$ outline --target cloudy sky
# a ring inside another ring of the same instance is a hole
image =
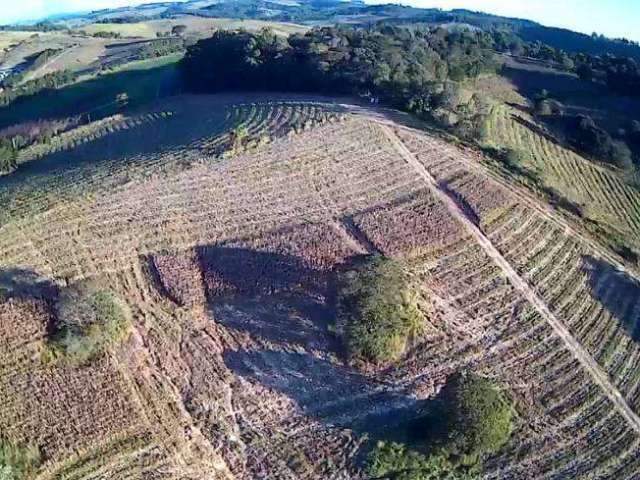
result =
[[[437,7],[445,9],[458,8],[465,8],[516,17],[532,19],[546,25],[563,27],[587,33],[595,31],[611,37],[625,37],[640,41],[640,0],[401,0],[402,3],[423,7]],[[0,0],[3,5],[0,9],[0,24],[45,17],[51,14],[99,9],[152,2],[140,0]],[[368,3],[390,3],[391,0],[367,0]]]

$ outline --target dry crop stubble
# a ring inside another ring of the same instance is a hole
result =
[[[590,478],[633,478],[639,474],[638,437],[544,319],[433,195],[401,156],[378,123],[358,116],[338,123],[326,122],[319,106],[272,107],[319,117],[321,125],[250,151],[115,188],[89,176],[96,194],[35,215],[36,220],[0,227],[1,265],[32,268],[60,282],[106,274],[112,287],[130,303],[134,317],[133,338],[85,370],[69,370],[49,377],[30,359],[44,335],[47,311],[41,303],[2,303],[3,329],[9,342],[0,344],[10,383],[29,393],[29,381],[62,402],[80,401],[67,428],[84,436],[63,433],[40,478],[64,472],[68,479],[89,476],[119,478],[198,478],[198,470],[239,478],[359,478],[353,457],[361,448],[363,426],[411,415],[412,409],[435,394],[448,375],[468,367],[504,384],[518,411],[517,429],[508,447],[487,462],[486,478]],[[638,353],[631,335],[619,327],[618,317],[636,313],[632,288],[619,293],[601,286],[609,272],[602,264],[585,271],[580,263],[585,255],[601,258],[597,252],[473,166],[474,157],[427,135],[400,130],[399,136],[434,177],[445,182],[454,199],[468,204],[491,242],[593,356],[632,405],[635,399],[634,363]],[[342,362],[339,342],[330,327],[332,275],[354,256],[379,250],[407,261],[420,277],[430,329],[412,344],[397,366],[376,372],[357,372]],[[11,391],[12,413],[0,419],[16,438],[26,438],[36,428],[45,446],[61,420],[45,396],[29,413]],[[269,106],[248,107],[248,123],[258,133]],[[276,112],[266,131],[292,122]],[[99,419],[95,433],[82,430],[86,417]],[[607,312],[602,304],[624,303],[623,312]],[[94,391],[94,403],[80,402]],[[91,446],[82,451],[77,445],[85,440]]]

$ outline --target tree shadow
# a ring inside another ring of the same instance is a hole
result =
[[[228,368],[237,375],[284,394],[296,402],[305,415],[315,418],[330,427],[349,428],[360,434],[367,434],[373,437],[389,438],[389,431],[395,426],[405,423],[419,415],[426,402],[417,399],[396,388],[365,376],[347,366],[303,353],[269,350],[238,350],[225,352],[224,361]]]
[[[462,194],[458,192],[450,186],[449,182],[443,180],[438,182],[438,188],[455,202],[460,210],[468,220],[472,222],[476,226],[480,227],[480,217],[473,207]]]
[[[254,296],[296,292],[314,296],[328,297],[332,292],[332,275],[330,271],[314,268],[300,258],[293,255],[275,253],[239,247],[215,246],[207,246],[196,249],[202,270],[208,298],[232,295]]]
[[[336,270],[345,266],[324,270],[312,267],[302,259],[293,255],[273,253],[234,247],[210,246],[198,248],[198,253],[211,310],[216,322],[228,329],[247,335],[253,340],[239,350],[228,350],[223,354],[226,365],[236,375],[285,395],[297,403],[304,415],[312,417],[331,427],[351,428],[358,433],[388,438],[390,428],[420,415],[423,403],[400,388],[364,374],[340,360],[343,356],[341,342],[331,329],[335,321],[335,306]],[[360,256],[353,256],[348,265],[360,261]]]
[[[636,342],[640,342],[640,283],[634,278],[604,260],[585,255],[583,259],[583,269],[588,275],[588,282],[593,298],[600,302],[604,308],[620,322],[631,337]]]
[[[335,316],[334,306],[308,296],[291,294],[281,294],[257,297],[227,297],[211,303],[210,308],[217,323],[222,324],[227,328],[246,333],[260,342],[293,345],[308,351],[341,352],[342,348],[341,343],[331,329]]]
[[[13,298],[26,299],[55,299],[58,294],[58,286],[49,279],[43,277],[33,270],[21,268],[10,268],[6,269],[0,269],[0,293]]]

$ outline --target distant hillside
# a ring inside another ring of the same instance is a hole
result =
[[[163,2],[63,16],[48,19],[43,24],[49,28],[70,27],[74,28],[91,23],[132,23],[150,20],[165,19],[186,15],[214,18],[233,18],[316,24],[348,23],[365,25],[382,21],[395,23],[462,24],[487,29],[503,29],[517,34],[525,41],[540,41],[556,48],[572,52],[582,52],[597,55],[612,54],[640,59],[640,47],[637,43],[583,34],[560,28],[547,27],[529,20],[504,17],[462,9],[445,10],[416,8],[396,4],[366,5],[360,0],[189,0],[185,2]]]

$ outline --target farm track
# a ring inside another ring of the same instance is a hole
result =
[[[512,194],[521,202],[552,223],[560,227],[569,234],[587,245],[600,256],[635,278],[640,282],[640,276],[637,272],[631,271],[624,266],[618,257],[614,255],[605,247],[567,220],[551,207],[542,205],[539,199],[522,187],[515,186],[505,177],[482,163],[476,152],[465,149],[465,156],[461,158],[460,156],[455,157],[454,162],[460,165],[460,170],[468,169],[475,172],[489,177]],[[389,122],[379,122],[394,128],[399,131],[403,131],[411,134],[424,136],[424,132]],[[447,148],[445,142],[440,139],[430,139],[429,142],[436,148]],[[479,161],[472,161],[467,157],[477,157]],[[446,159],[441,163],[446,164]]]
[[[573,354],[590,374],[595,382],[600,386],[605,394],[617,408],[621,414],[636,432],[640,433],[640,418],[624,399],[623,395],[611,382],[608,376],[586,350],[572,335],[562,322],[551,311],[547,305],[520,275],[516,271],[490,240],[460,209],[457,203],[439,187],[438,183],[434,178],[389,127],[381,124],[382,128],[396,147],[398,152],[426,183],[434,194],[444,203],[448,210],[473,236],[477,242],[488,255],[503,271],[512,283],[549,323]]]

